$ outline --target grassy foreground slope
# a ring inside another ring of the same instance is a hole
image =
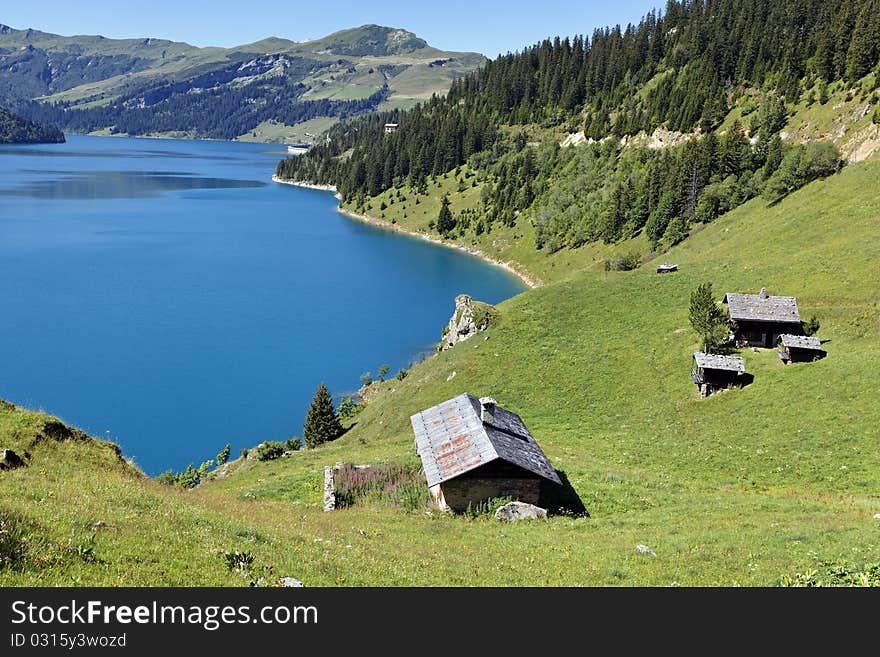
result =
[[[235,473],[187,493],[170,491],[142,478],[97,443],[45,442],[34,448],[30,467],[0,474],[0,507],[9,511],[31,545],[20,566],[0,569],[0,584],[64,583],[243,584],[256,577],[294,576],[310,585],[549,585],[775,584],[782,575],[810,570],[826,559],[856,567],[880,558],[880,454],[880,405],[876,393],[880,324],[876,264],[880,259],[880,199],[876,188],[880,162],[871,160],[801,189],[773,208],[756,199],[715,221],[666,255],[680,266],[679,274],[657,277],[650,264],[634,272],[583,271],[500,304],[501,322],[482,335],[424,362],[368,405],[351,431],[332,444],[269,463],[237,463]],[[321,466],[339,461],[363,463],[414,459],[409,414],[465,391],[492,397],[521,414],[555,466],[565,472],[592,516],[513,525],[378,507],[320,511]],[[738,290],[797,295],[803,315],[818,314],[829,357],[816,363],[784,367],[772,351],[743,352],[753,384],[700,401],[689,378],[690,356],[699,341],[687,325],[689,291],[707,279],[717,291]],[[0,446],[18,446],[45,417],[0,408]],[[247,568],[226,570],[227,555],[240,551],[254,557]],[[657,558],[633,551],[636,544],[650,545]],[[36,561],[44,549],[64,557]],[[99,519],[108,525],[94,532],[89,527]]]

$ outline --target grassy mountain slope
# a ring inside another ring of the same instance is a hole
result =
[[[632,272],[604,272],[582,267],[499,305],[501,320],[485,334],[416,365],[405,380],[385,383],[345,436],[331,444],[269,463],[235,462],[232,474],[184,494],[139,478],[97,443],[40,443],[28,468],[0,473],[1,507],[12,512],[29,545],[21,567],[0,569],[1,584],[120,583],[237,584],[256,577],[296,576],[308,585],[411,584],[567,585],[774,584],[782,575],[814,569],[824,559],[855,566],[880,561],[875,513],[880,513],[880,453],[877,449],[878,404],[871,375],[880,365],[880,321],[875,270],[880,251],[880,202],[876,190],[880,161],[872,159],[805,187],[771,208],[758,198],[715,221],[667,254],[681,269],[676,275],[656,276],[650,264]],[[511,525],[376,506],[321,512],[321,466],[338,462],[414,461],[409,414],[465,391],[492,397],[521,414],[557,469],[563,470],[591,514],[590,518],[555,517],[547,522]],[[708,279],[718,292],[737,290],[797,295],[803,315],[818,314],[828,356],[820,362],[784,367],[772,351],[743,352],[753,384],[699,401],[689,377],[690,355],[699,344],[686,319],[689,291]],[[0,446],[18,446],[44,417],[0,408]],[[244,574],[226,570],[224,553],[239,550],[254,556]],[[83,545],[95,520],[105,521],[85,559],[58,544]],[[634,552],[636,543],[651,546],[657,558]],[[35,560],[61,550],[63,559]]]
[[[220,138],[253,137],[256,126],[270,120],[289,129],[271,131],[270,136],[279,141],[305,136],[294,128],[302,121],[342,116],[379,107],[405,106],[434,93],[446,93],[453,78],[472,71],[486,60],[481,54],[439,51],[406,30],[367,25],[303,43],[274,38],[232,48],[201,48],[160,39],[109,39],[98,36],[63,36],[0,26],[0,96],[31,116],[61,123],[72,130],[143,134],[172,133]],[[196,115],[245,105],[243,115],[219,132],[187,115],[184,107],[201,102]],[[369,107],[324,104],[305,115],[291,112],[290,105],[325,99],[340,101],[368,99],[377,96]],[[172,114],[168,120],[158,123],[156,117]]]

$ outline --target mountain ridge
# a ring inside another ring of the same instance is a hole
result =
[[[58,125],[69,131],[100,134],[167,135],[228,139],[259,139],[267,141],[313,141],[323,129],[343,117],[379,109],[407,107],[434,94],[445,94],[454,79],[470,72],[487,60],[480,54],[437,50],[408,30],[369,24],[303,42],[272,37],[230,48],[193,46],[187,43],[154,38],[111,39],[97,35],[62,36],[36,30],[0,26],[0,97],[14,110],[30,118]],[[223,115],[223,125],[215,127],[209,117]],[[297,131],[296,127],[309,120],[308,127]],[[153,106],[170,99],[166,106]]]

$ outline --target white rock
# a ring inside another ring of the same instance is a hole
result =
[[[647,554],[653,557],[657,557],[656,551],[647,546],[642,544],[638,544],[635,548],[635,552],[636,551],[643,554]]]
[[[281,577],[278,584],[282,587],[303,587],[303,583],[300,581],[292,577]]]
[[[495,511],[495,520],[514,521],[526,519],[547,519],[547,510],[534,505],[518,501],[514,501],[501,506]]]
[[[447,378],[447,382],[450,381],[452,381],[455,377],[457,373],[455,372],[457,371],[453,371]]]

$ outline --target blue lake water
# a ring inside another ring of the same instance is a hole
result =
[[[0,146],[0,397],[30,408],[43,409],[95,435],[119,442],[125,455],[151,474],[212,458],[229,441],[235,456],[242,447],[301,434],[305,412],[319,382],[324,381],[336,396],[359,387],[358,375],[388,362],[393,373],[433,347],[461,292],[495,304],[522,291],[523,285],[507,272],[463,253],[366,225],[338,214],[332,194],[272,183],[270,177],[284,147],[258,144],[69,136],[66,145]]]

